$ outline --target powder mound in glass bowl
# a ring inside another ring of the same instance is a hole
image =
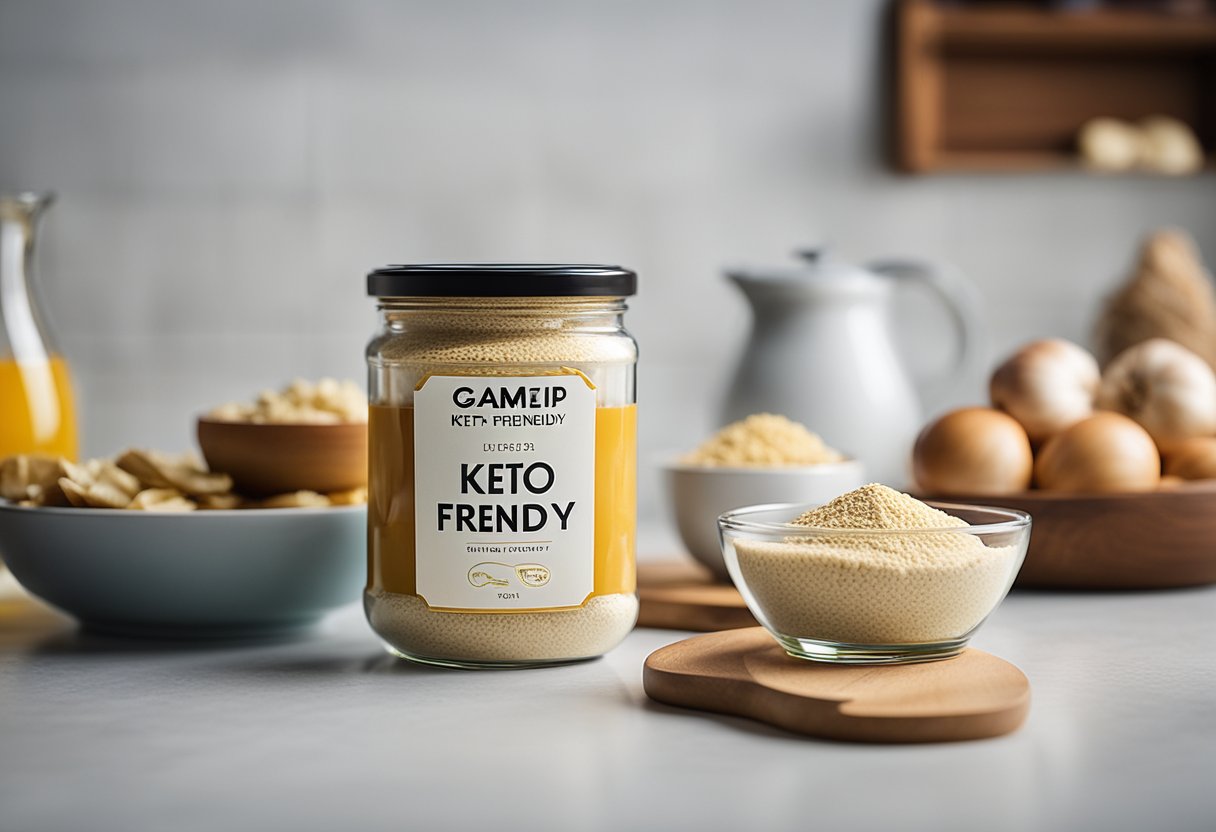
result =
[[[734,540],[735,554],[746,585],[772,628],[786,635],[857,644],[892,644],[936,642],[959,638],[974,629],[997,604],[1011,583],[1018,556],[1018,546],[990,546],[966,530],[968,523],[885,486],[872,483],[800,516],[792,524],[807,527],[807,535],[792,535],[783,540]]]
[[[843,461],[844,455],[827,446],[821,438],[801,424],[780,415],[761,413],[728,425],[692,452],[682,457],[681,461],[687,464],[727,467],[758,467],[811,465]]]
[[[970,525],[965,521],[934,508],[908,495],[877,483],[872,483],[840,496],[818,508],[805,512],[793,521],[794,525],[822,528],[840,529],[910,530],[965,527]]]

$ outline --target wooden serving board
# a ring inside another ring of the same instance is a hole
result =
[[[1202,482],[1149,493],[1077,495],[1032,491],[1012,495],[931,497],[945,502],[966,503],[1018,509],[1031,514],[1033,522],[1028,552],[1015,584],[1020,587],[1088,590],[1172,588],[1216,583],[1216,483]]]
[[[644,662],[643,685],[650,698],[666,704],[750,718],[801,734],[841,741],[884,743],[940,742],[987,738],[1010,733],[1022,725],[1029,710],[1030,683],[1016,666],[982,651],[967,649],[957,658],[935,662],[889,666],[832,665],[792,658],[760,627],[697,636],[654,651]]]
[[[643,627],[711,632],[744,627],[753,627],[757,624],[734,585],[719,582],[703,567],[691,561],[664,561],[638,564],[639,626]]]

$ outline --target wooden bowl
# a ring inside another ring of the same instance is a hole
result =
[[[1032,588],[1073,589],[1154,589],[1216,584],[1216,481],[1187,483],[1172,489],[1146,493],[1077,495],[1034,491],[1005,496],[935,496],[931,499],[1019,509],[1032,515],[1033,522],[1029,550],[1014,586]]]
[[[261,496],[307,490],[323,493],[349,490],[367,485],[367,425],[362,423],[322,424],[262,424],[222,421],[200,417],[196,428],[199,445],[210,469],[228,474],[233,478],[236,492],[244,495]]]

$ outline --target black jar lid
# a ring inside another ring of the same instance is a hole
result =
[[[376,269],[367,275],[367,291],[370,296],[385,297],[611,297],[631,296],[636,293],[637,273],[621,266],[587,264],[430,263],[391,265]]]

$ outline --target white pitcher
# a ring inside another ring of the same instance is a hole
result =
[[[902,361],[893,337],[891,298],[895,279],[920,279],[943,300],[955,323],[956,347],[953,363],[943,371],[954,374],[969,364],[979,334],[979,305],[975,289],[953,270],[910,261],[892,260],[859,267],[832,258],[818,249],[800,252],[802,263],[781,268],[730,268],[725,273],[743,292],[754,312],[752,332],[727,396],[722,416],[724,424],[760,412],[781,413],[820,434],[826,442],[865,463],[869,479],[902,488],[908,483],[910,452],[923,419],[922,406],[912,378]]]

